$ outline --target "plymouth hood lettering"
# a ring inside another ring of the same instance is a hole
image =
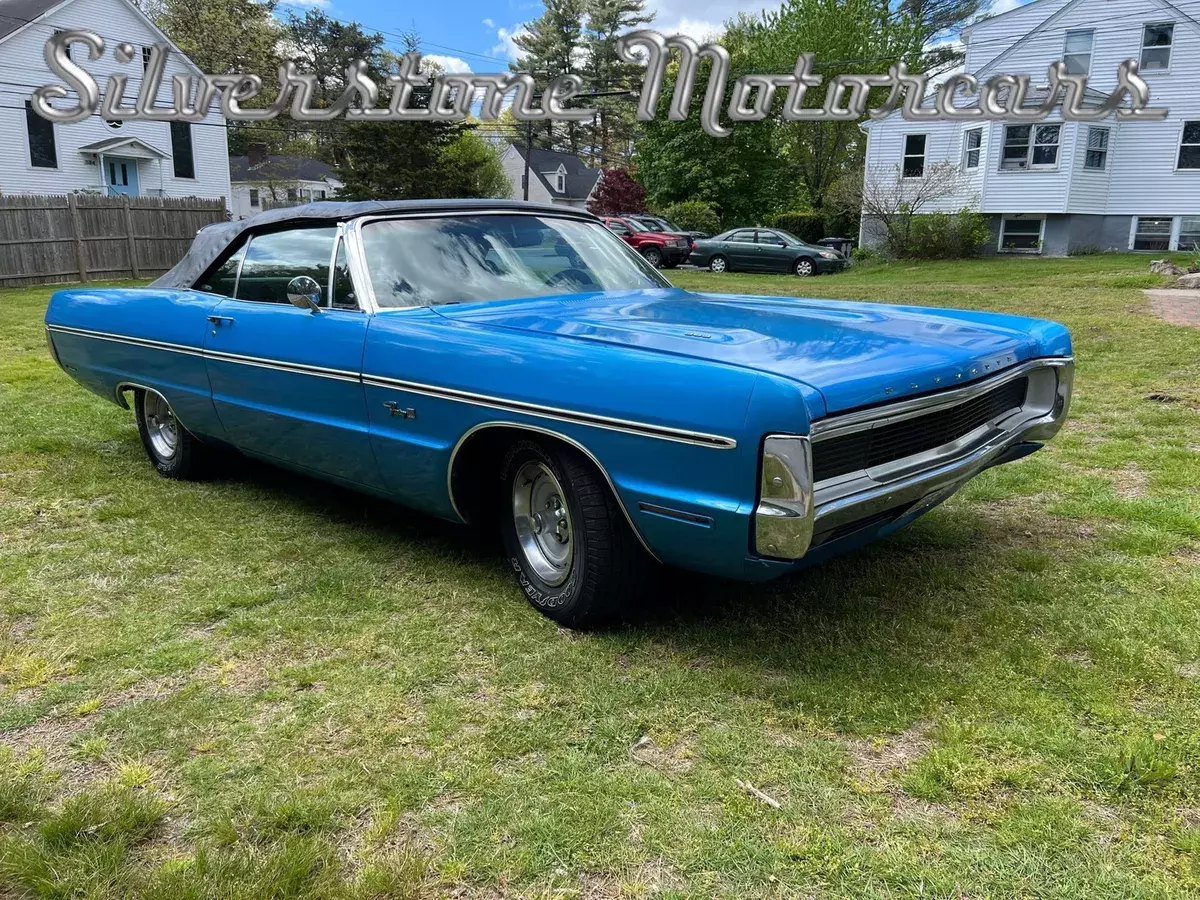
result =
[[[450,318],[479,324],[637,347],[715,361],[788,377],[821,393],[827,414],[959,385],[989,376],[1038,354],[1038,326],[1052,324],[1022,317],[816,299],[693,294],[678,289],[548,298],[440,308]]]

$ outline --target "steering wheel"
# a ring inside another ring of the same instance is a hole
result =
[[[577,268],[568,268],[559,271],[550,277],[545,284],[550,287],[557,287],[566,282],[571,282],[580,287],[595,287],[596,283],[592,277],[587,273]]]

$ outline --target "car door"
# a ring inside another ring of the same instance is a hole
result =
[[[771,272],[790,271],[791,265],[792,251],[778,235],[768,230],[758,230],[757,235],[757,241],[760,266],[762,270]]]
[[[243,451],[344,481],[376,488],[382,484],[371,447],[360,371],[369,318],[357,303],[338,227],[323,226],[292,229],[254,235],[242,250],[232,293],[214,309],[205,343],[205,358],[216,411],[230,441]],[[300,309],[288,302],[288,284],[297,276],[309,276],[322,287],[318,310]]]
[[[757,271],[759,267],[754,229],[744,229],[732,233],[726,241],[727,254],[733,267],[745,271]]]
[[[622,220],[618,219],[606,219],[605,222],[609,230],[616,234],[626,243],[636,248],[637,242],[630,227]]]

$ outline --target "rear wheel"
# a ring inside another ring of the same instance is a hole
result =
[[[814,263],[810,259],[804,258],[800,258],[794,265],[794,271],[797,276],[804,277],[808,277],[814,275],[815,271]]]
[[[148,456],[158,472],[165,477],[182,480],[192,480],[202,477],[206,472],[213,451],[202,444],[184,428],[175,416],[167,400],[159,394],[145,390],[137,390],[135,396],[135,415],[141,440]]]
[[[661,268],[663,264],[663,256],[660,250],[655,247],[647,247],[641,251],[643,256],[648,263],[655,268]]]
[[[711,258],[709,266],[711,272],[719,274],[724,272],[728,269],[728,264],[726,258],[720,255],[718,255]]]
[[[646,557],[603,478],[587,458],[575,450],[551,442],[519,441],[507,452],[502,472],[506,505],[501,524],[507,555],[521,589],[531,604],[548,617],[568,627],[583,628],[619,621],[629,602],[640,591],[646,575]]]

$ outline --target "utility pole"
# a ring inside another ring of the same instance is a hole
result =
[[[529,201],[529,187],[530,169],[531,163],[530,159],[532,147],[533,131],[533,120],[527,120],[526,125],[526,142],[524,158],[525,163],[523,177],[523,201]]]

